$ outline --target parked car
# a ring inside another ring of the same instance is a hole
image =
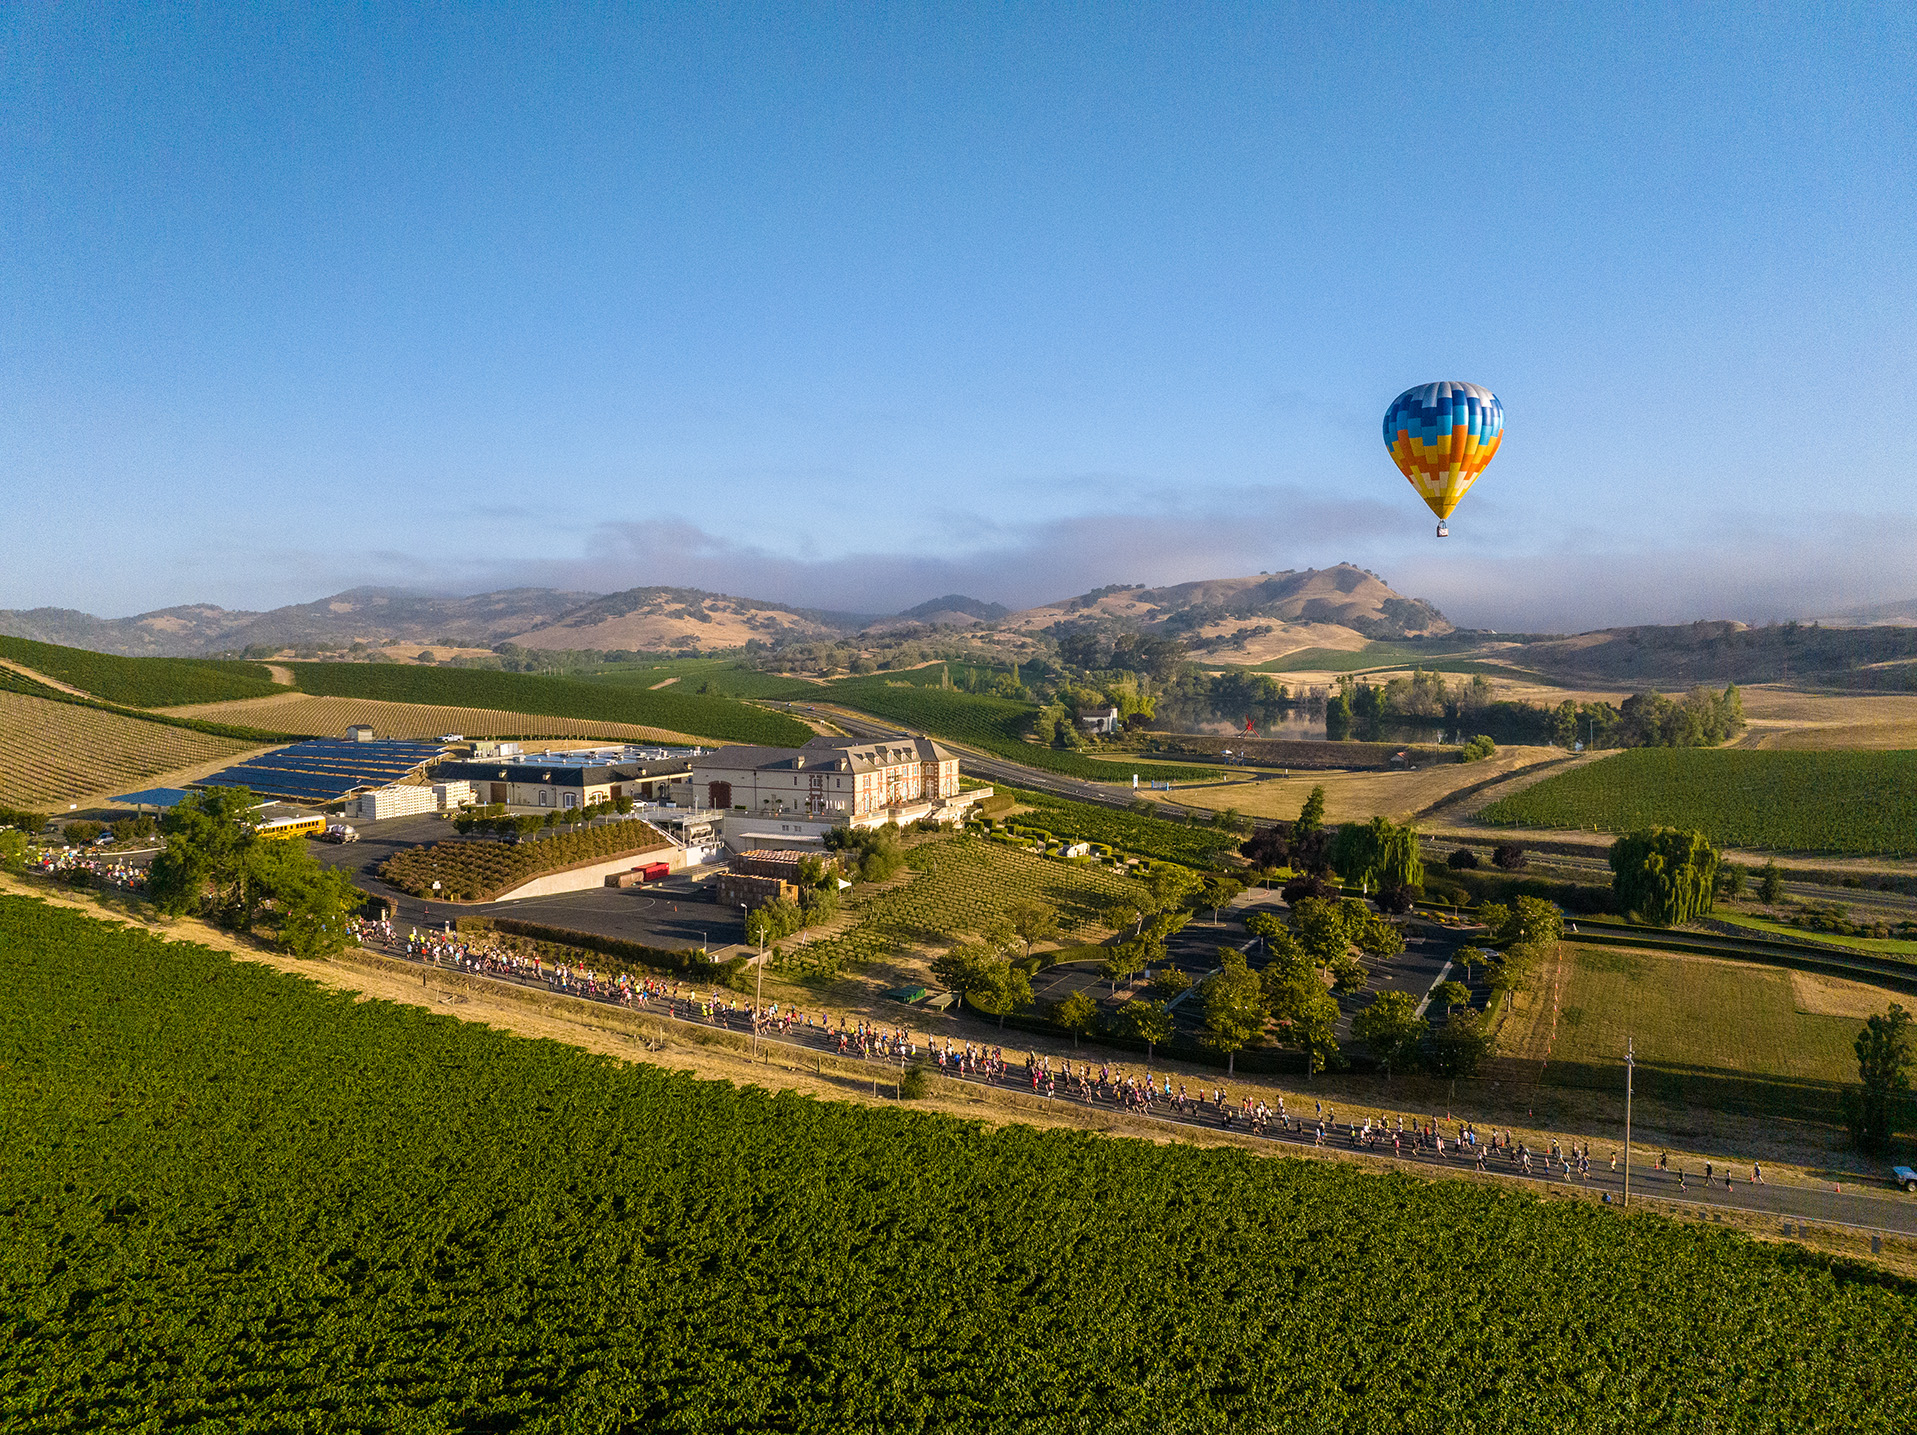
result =
[[[1900,1165],[1893,1167],[1893,1178],[1908,1192],[1917,1194],[1917,1169]]]
[[[322,840],[334,843],[356,842],[359,838],[355,829],[349,825],[341,823],[328,824],[322,835]]]

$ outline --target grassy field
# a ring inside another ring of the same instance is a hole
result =
[[[1100,782],[1128,781],[1132,772],[1147,780],[1196,780],[1219,777],[1219,769],[1157,763],[1127,763],[1123,778],[1116,777],[1110,765],[1071,751],[1041,746],[1022,740],[1035,710],[1033,705],[992,696],[937,688],[937,667],[920,671],[931,675],[930,683],[913,684],[901,677],[845,679],[816,690],[813,700],[834,703],[954,741],[965,743],[983,751],[1039,770]]]
[[[1102,868],[1050,859],[973,836],[935,838],[911,849],[906,856],[912,879],[863,892],[854,888],[852,923],[837,935],[793,949],[790,964],[796,971],[833,974],[848,965],[892,957],[906,951],[944,945],[975,934],[1019,899],[1036,898],[1057,908],[1064,941],[1081,940],[1104,933],[1099,915],[1110,903],[1143,895],[1142,884]]]
[[[1767,935],[1814,942],[1867,953],[1917,959],[1917,941],[1907,939],[1840,936],[1769,920],[1759,916],[1731,911],[1721,904],[1711,914],[1713,919],[1749,929]]]
[[[1567,941],[1561,968],[1549,963],[1534,976],[1527,1012],[1546,1026],[1554,995],[1559,1011],[1543,1077],[1549,1084],[1623,1089],[1622,1058],[1627,1038],[1636,1038],[1637,1094],[1655,1099],[1836,1125],[1841,1119],[1837,1092],[1857,1079],[1853,1043],[1860,1018],[1802,1009],[1794,974],[1777,968],[1649,950],[1580,946]],[[1510,1053],[1525,1045],[1524,1023],[1508,1023],[1502,1049]],[[1874,992],[1872,1011],[1909,997],[1838,982],[1834,986]],[[1539,1053],[1534,1027],[1527,1055]]]
[[[103,700],[133,707],[152,708],[266,695],[275,689],[263,663],[175,658],[123,657],[0,635],[0,656],[48,675]]]
[[[1907,855],[1917,851],[1917,752],[1796,752],[1728,749],[1635,749],[1554,777],[1483,809],[1479,817],[1491,824],[1626,831],[1657,824],[1699,829],[1720,845],[1756,849]]]
[[[747,1090],[317,987],[293,977],[10,897],[0,919],[16,1000],[0,1007],[10,1080],[0,1084],[0,1206],[10,1213],[0,1266],[10,1337],[0,1348],[0,1425],[40,1430],[345,1428],[1061,1432],[1524,1430],[1880,1431],[1903,1428],[1917,1384],[1901,1352],[1917,1308],[1909,1282],[1726,1232],[1459,1181],[1427,1182],[1340,1165],[980,1123]]]
[[[1410,772],[1306,772],[1287,778],[1268,778],[1229,787],[1179,788],[1166,795],[1168,801],[1215,810],[1234,808],[1247,816],[1288,820],[1295,818],[1311,789],[1319,785],[1325,787],[1328,819],[1335,822],[1364,821],[1377,814],[1401,821],[1476,783],[1494,779],[1534,763],[1566,756],[1559,748],[1504,747],[1489,759],[1473,763],[1441,763]]]
[[[349,698],[321,698],[281,689],[278,696],[172,709],[171,714],[245,725],[261,725],[314,736],[342,737],[350,724],[370,723],[380,738],[432,738],[451,732],[470,737],[545,738],[695,745],[702,739],[680,732],[649,726],[480,708],[439,706]]]
[[[153,785],[153,778],[219,763],[260,747],[256,742],[210,735],[75,704],[0,690],[0,805],[39,809]]]
[[[613,667],[582,680],[609,686],[648,690],[670,681],[672,688],[691,695],[718,695],[739,698],[801,698],[817,692],[817,685],[777,674],[762,672],[732,659],[720,658],[673,658]]]
[[[722,696],[679,693],[677,686],[657,690],[574,679],[489,671],[376,664],[298,663],[289,665],[301,691],[317,696],[380,700],[553,716],[651,727],[723,742],[800,746],[813,735],[809,728],[793,719]]]

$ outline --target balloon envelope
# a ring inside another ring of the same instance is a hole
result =
[[[1447,518],[1498,450],[1505,419],[1497,396],[1481,386],[1453,381],[1441,381],[1409,388],[1389,405],[1383,424],[1384,440],[1395,463],[1441,521]]]

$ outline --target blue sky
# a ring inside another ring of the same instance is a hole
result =
[[[460,592],[523,582],[600,590],[668,582],[881,612],[955,589],[1021,606],[1116,581],[1158,582],[1356,561],[1471,624],[1539,629],[1720,616],[1762,620],[1917,594],[1910,399],[1917,382],[1917,12],[1894,6],[854,6],[639,9],[12,7],[0,15],[0,493],[11,521],[0,606],[64,605],[111,616],[189,600],[263,608],[370,581]],[[1505,402],[1507,441],[1443,542],[1383,449],[1378,418],[1400,389],[1439,377],[1485,383]]]

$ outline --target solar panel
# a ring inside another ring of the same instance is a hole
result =
[[[393,741],[362,743],[340,740],[312,740],[291,745],[244,761],[220,775],[225,781],[242,783],[266,791],[296,791],[307,794],[341,795],[355,787],[378,785],[408,774],[424,764],[445,755],[442,747],[433,743]]]

